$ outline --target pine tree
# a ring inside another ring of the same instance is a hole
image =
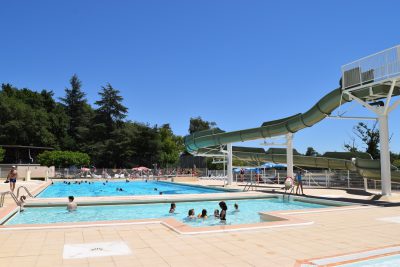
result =
[[[104,123],[106,127],[107,131],[111,132],[115,129],[122,127],[123,123],[123,119],[127,116],[128,108],[122,105],[123,97],[119,95],[120,91],[113,88],[110,84],[106,84],[108,85],[102,87],[102,91],[98,93],[102,98],[94,103],[99,106],[96,111],[97,123]]]
[[[69,143],[68,148],[75,149],[80,146],[80,144],[84,142],[89,132],[88,126],[91,116],[92,111],[85,97],[85,93],[81,89],[82,83],[76,74],[71,77],[70,82],[71,88],[66,88],[65,90],[66,96],[60,100],[63,102],[66,112],[69,117],[69,122],[68,133],[71,139]]]

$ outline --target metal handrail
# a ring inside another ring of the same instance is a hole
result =
[[[10,194],[13,199],[18,206],[20,206],[20,204],[17,198],[13,192],[11,191],[4,191],[6,192],[1,192],[0,201],[0,207],[3,207],[5,198],[5,195]]]
[[[254,191],[255,188],[255,186],[253,182],[254,181],[248,181],[250,182],[246,182],[248,183],[244,186],[243,191],[248,191],[249,191],[252,187]],[[246,189],[247,187],[247,190]]]
[[[21,188],[25,189],[26,193],[31,197],[33,198],[34,197],[30,192],[25,186],[19,186],[17,190],[17,195],[16,196],[18,200],[19,196],[19,193]]]

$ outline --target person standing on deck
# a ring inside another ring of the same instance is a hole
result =
[[[302,172],[299,170],[296,175],[297,184],[296,193],[297,195],[299,191],[299,188],[302,189],[300,190],[302,195],[304,195],[303,187],[302,182]]]
[[[12,191],[14,193],[16,182],[16,181],[18,177],[18,172],[17,174],[16,166],[12,166],[12,167],[8,175],[7,176],[7,181],[11,182],[10,183],[10,191]]]
[[[245,173],[243,168],[241,168],[240,173],[240,177],[242,183],[244,180],[244,173]]]

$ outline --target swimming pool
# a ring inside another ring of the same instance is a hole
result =
[[[80,206],[76,212],[69,212],[63,207],[28,208],[23,212],[17,214],[6,223],[7,225],[26,224],[42,224],[72,222],[106,221],[111,220],[124,220],[139,219],[162,218],[174,218],[189,225],[196,227],[219,225],[221,222],[212,216],[215,209],[219,209],[218,205],[219,201],[200,201],[196,202],[176,202],[176,212],[173,214],[169,214],[170,203],[123,205],[93,206]],[[265,198],[263,199],[230,200],[226,201],[228,206],[227,217],[227,224],[231,225],[257,223],[261,222],[259,212],[263,211],[286,210],[294,210],[320,208],[324,208],[328,207],[327,205],[308,203],[295,200],[284,200],[281,198]],[[188,210],[194,208],[196,216],[205,208],[208,212],[209,217],[206,221],[202,219],[186,220]],[[239,211],[235,212],[233,206],[236,202],[239,206]]]
[[[192,194],[215,193],[222,193],[227,191],[223,189],[217,189],[194,186],[178,184],[167,182],[147,181],[149,182],[141,181],[132,181],[128,182],[122,181],[109,181],[111,182],[96,181],[89,183],[89,181],[76,184],[72,181],[70,185],[63,182],[56,182],[48,187],[36,197],[41,198],[54,198],[67,197],[71,195],[78,197],[88,196],[88,197],[111,196],[121,196],[144,195],[159,195],[161,191],[163,195],[178,194]],[[117,188],[122,188],[124,191],[117,191]]]
[[[398,253],[397,255],[387,256],[381,257],[374,259],[365,260],[347,264],[339,265],[341,267],[385,267],[400,266],[400,256]]]

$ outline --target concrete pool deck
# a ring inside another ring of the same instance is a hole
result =
[[[339,199],[354,199],[354,201],[366,201],[377,205],[364,209],[338,210],[327,212],[300,213],[295,215],[298,219],[314,222],[309,225],[292,227],[259,229],[236,232],[214,233],[198,235],[182,235],[160,224],[115,225],[54,229],[20,230],[0,231],[0,266],[130,266],[287,266],[293,266],[297,263],[310,259],[321,258],[384,247],[398,245],[400,233],[400,207],[395,203],[388,205],[381,201],[369,201],[371,195],[363,195],[359,192],[331,189],[305,189],[308,195]],[[65,250],[72,245],[92,245],[94,251],[101,251],[101,244],[108,242],[122,242],[128,246],[132,254],[95,257],[90,254],[78,259],[65,258]],[[43,183],[29,182],[28,187],[32,191]],[[219,181],[202,181],[198,184],[223,184]],[[8,196],[4,209],[13,205]],[[0,190],[4,192],[4,185],[8,190],[8,184],[0,184]],[[247,192],[239,194],[255,195],[260,193]],[[21,186],[24,182],[16,184]],[[271,191],[270,187],[265,191]]]

